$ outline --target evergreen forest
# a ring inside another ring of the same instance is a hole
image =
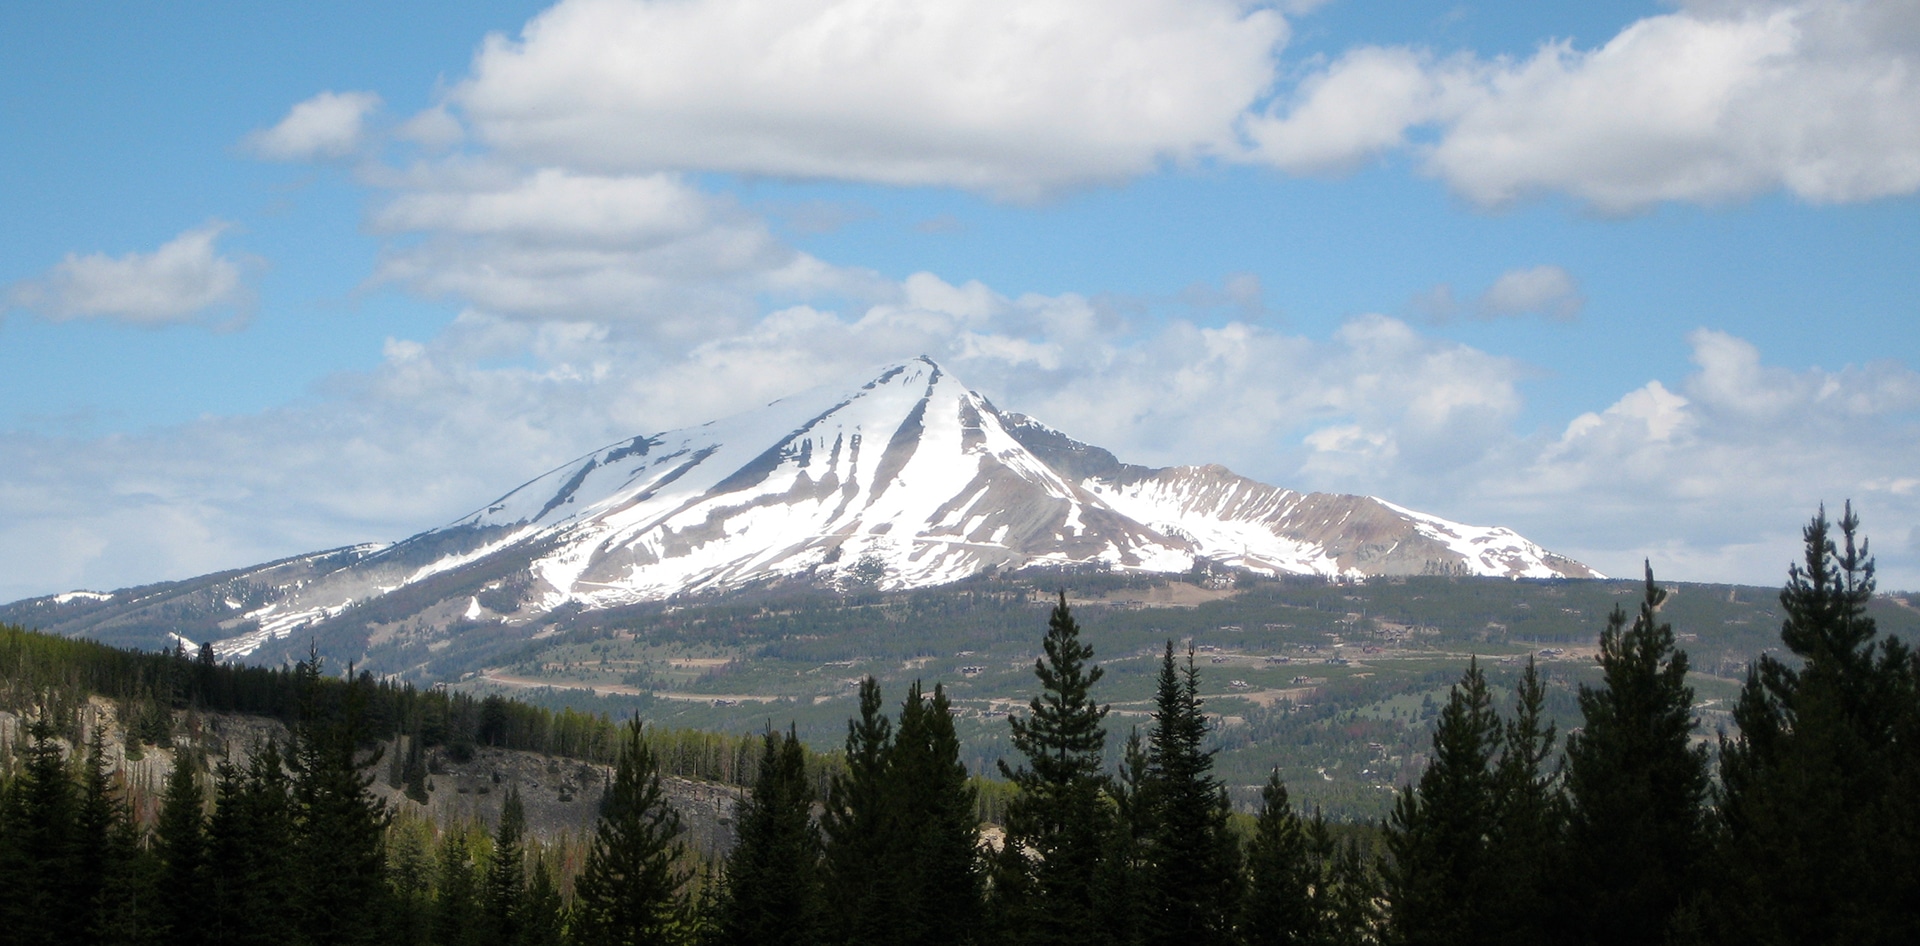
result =
[[[1501,698],[1475,661],[1438,706],[1424,765],[1377,824],[1336,822],[1298,803],[1276,767],[1251,805],[1235,803],[1214,764],[1219,745],[1194,647],[1165,642],[1148,714],[1123,718],[1094,698],[1104,670],[1062,592],[1050,614],[1027,703],[1004,717],[1010,750],[989,779],[968,770],[947,689],[914,684],[891,697],[867,676],[838,753],[810,753],[791,725],[744,738],[664,729],[589,713],[327,672],[317,654],[279,669],[220,664],[209,650],[138,653],[11,628],[0,629],[0,709],[17,722],[0,765],[0,938],[11,944],[374,944],[412,946],[663,944],[1114,944],[1781,944],[1920,943],[1920,658],[1866,614],[1876,586],[1870,549],[1850,508],[1836,521],[1816,514],[1780,595],[1779,645],[1751,663],[1727,728],[1702,733],[1685,652],[1649,566],[1635,608],[1616,607],[1599,631],[1598,677],[1577,687],[1579,725],[1560,732],[1532,661]],[[425,786],[428,748],[455,757],[485,748],[531,751],[608,767],[591,827],[575,840],[537,836],[512,786],[489,823],[439,823],[409,814],[373,788],[381,778],[411,798]],[[732,785],[731,844],[701,850],[665,786],[674,778]],[[284,733],[238,754],[194,751],[178,730],[219,712],[272,718]],[[171,754],[164,785],[148,795],[116,763],[146,750]],[[116,734],[88,709],[101,701],[115,707]]]

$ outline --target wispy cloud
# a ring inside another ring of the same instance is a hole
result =
[[[270,128],[255,131],[244,140],[245,147],[257,156],[271,160],[296,161],[343,158],[358,152],[367,139],[366,118],[381,105],[381,98],[372,92],[354,91],[342,93],[325,91],[293,106],[282,120]],[[447,133],[443,126],[419,119],[420,134],[444,137]]]
[[[1414,309],[1434,324],[1444,324],[1461,317],[1482,321],[1535,316],[1558,322],[1573,322],[1584,308],[1585,300],[1573,275],[1557,265],[1543,265],[1505,271],[1485,290],[1470,300],[1459,300],[1451,284],[1439,284],[1416,296],[1412,304]]]

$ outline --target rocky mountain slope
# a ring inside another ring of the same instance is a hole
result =
[[[679,596],[795,582],[849,589],[899,590],[942,584],[988,571],[1045,566],[1181,573],[1200,565],[1334,577],[1441,574],[1537,578],[1598,576],[1504,528],[1465,526],[1366,496],[1298,492],[1255,482],[1218,466],[1151,468],[1135,466],[1022,415],[1003,412],[928,358],[892,366],[853,390],[819,388],[728,419],[617,443],[539,477],[458,521],[396,543],[337,549],[184,581],[111,592],[71,592],[0,607],[0,620],[147,647],[158,633],[211,643],[224,658],[271,657],[262,647],[294,636],[332,639],[351,656],[398,646],[430,654],[457,633],[523,639],[553,631],[555,615],[625,607]]]

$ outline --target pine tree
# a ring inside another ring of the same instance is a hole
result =
[[[206,924],[211,906],[206,830],[205,798],[198,781],[195,761],[187,749],[176,750],[155,830],[154,846],[162,868],[159,891],[166,942],[188,946],[197,946],[207,938]]]
[[[295,666],[301,691],[301,714],[288,756],[293,829],[291,845],[298,930],[313,944],[373,944],[385,940],[384,922],[391,912],[386,900],[384,837],[391,812],[367,792],[375,777],[362,769],[378,766],[379,751],[363,759],[358,752],[363,741],[371,741],[366,728],[365,705],[371,680],[363,674],[329,694],[332,702],[322,702],[318,655]]]
[[[846,744],[846,771],[832,776],[821,822],[823,845],[822,876],[828,941],[838,944],[876,943],[887,937],[897,910],[897,878],[893,865],[898,847],[891,833],[895,822],[890,806],[893,800],[887,767],[892,746],[891,722],[882,711],[882,697],[877,681],[869,675],[860,684],[858,718],[849,720]]]
[[[1112,816],[1105,801],[1102,756],[1107,708],[1093,703],[1090,689],[1102,677],[1102,669],[1090,664],[1094,650],[1082,641],[1063,592],[1050,618],[1042,657],[1034,666],[1043,691],[1030,702],[1027,717],[1009,717],[1014,747],[1026,760],[1017,769],[1000,762],[1001,773],[1019,788],[1006,813],[1006,840],[993,870],[993,908],[999,941],[1044,946],[1079,943],[1101,924],[1094,910],[1102,855],[1107,845]]]
[[[87,932],[87,941],[103,946],[147,946],[155,940],[151,933],[158,922],[156,915],[158,865],[148,848],[142,844],[143,831],[130,807],[123,803],[118,806],[118,815],[109,835],[102,888],[96,896],[93,926]]]
[[[113,854],[112,834],[121,817],[121,801],[115,790],[106,760],[106,731],[104,725],[96,724],[90,734],[80,778],[74,831],[71,837],[72,875],[66,898],[68,904],[87,904],[86,910],[76,919],[76,932],[96,932],[106,925],[105,910],[119,908],[118,904],[107,904],[101,898],[114,865],[108,860]]]
[[[1490,924],[1497,894],[1495,864],[1487,843],[1497,830],[1497,783],[1491,766],[1501,735],[1500,722],[1492,707],[1483,674],[1474,661],[1460,684],[1453,687],[1438,719],[1433,740],[1433,759],[1415,784],[1400,791],[1388,824],[1387,845],[1392,857],[1384,878],[1390,908],[1388,933],[1392,942],[1433,946],[1479,943]]]
[[[466,832],[457,826],[446,830],[441,839],[438,863],[431,939],[436,946],[489,946],[482,923],[480,887]]]
[[[1149,871],[1149,847],[1158,823],[1152,804],[1149,765],[1146,744],[1135,726],[1124,745],[1117,777],[1109,785],[1108,793],[1113,806],[1113,819],[1100,863],[1096,887],[1095,913],[1099,920],[1098,938],[1115,946],[1136,946],[1143,941]]]
[[[1247,852],[1248,890],[1241,909],[1240,928],[1245,946],[1304,946],[1318,942],[1322,930],[1314,898],[1321,877],[1310,851],[1306,826],[1291,806],[1286,788],[1276,768],[1262,790],[1262,805]]]
[[[1384,893],[1380,878],[1373,869],[1369,859],[1362,851],[1358,840],[1351,837],[1343,844],[1335,845],[1325,834],[1325,823],[1315,819],[1322,836],[1320,846],[1325,877],[1320,942],[1326,946],[1372,946],[1381,942],[1382,921],[1380,905]]]
[[[1920,662],[1907,646],[1881,634],[1866,610],[1875,588],[1874,561],[1849,503],[1835,536],[1823,508],[1804,530],[1804,559],[1791,569],[1780,599],[1784,616],[1780,639],[1801,663],[1798,668],[1764,654],[1750,673],[1734,713],[1739,735],[1722,739],[1722,788],[1718,801],[1725,835],[1717,870],[1722,881],[1710,914],[1723,941],[1755,943],[1905,943],[1920,940],[1920,827],[1913,805],[1914,786],[1920,785]]]
[[[1485,939],[1493,944],[1530,944],[1563,939],[1565,934],[1560,896],[1552,881],[1562,857],[1565,811],[1558,785],[1558,772],[1547,765],[1555,750],[1555,727],[1545,720],[1545,687],[1530,656],[1515,693],[1515,713],[1505,727],[1501,754],[1495,773],[1498,785],[1497,830],[1490,843],[1496,858],[1500,906]]]
[[[507,791],[489,859],[482,903],[485,921],[485,936],[489,942],[512,945],[520,938],[524,909],[523,903],[526,893],[525,854],[523,841],[525,830],[525,811],[517,786],[510,786]]]
[[[1239,849],[1227,826],[1230,808],[1224,786],[1211,773],[1214,751],[1204,748],[1208,727],[1198,692],[1198,672],[1190,645],[1184,671],[1177,666],[1170,640],[1162,661],[1148,746],[1149,797],[1154,819],[1149,848],[1150,866],[1146,895],[1146,942],[1158,946],[1212,946],[1230,941],[1239,890]]]
[[[250,941],[245,932],[248,921],[247,861],[254,852],[256,841],[247,835],[243,818],[245,788],[243,772],[227,757],[215,766],[214,803],[213,812],[207,823],[207,857],[206,868],[209,910],[203,925],[204,942],[209,946],[229,946]]]
[[[67,908],[74,869],[72,844],[78,806],[73,782],[67,774],[50,708],[45,708],[26,726],[29,738],[24,765],[0,801],[0,891],[0,922],[12,940],[26,946],[52,946],[73,941],[75,916],[84,919],[84,912]]]
[[[152,941],[147,932],[158,923],[153,914],[154,871],[151,857],[141,844],[142,831],[106,763],[107,734],[104,726],[94,726],[80,775],[78,809],[72,841],[75,875],[68,903],[85,904],[85,909],[70,918],[79,926],[69,941],[114,946]]]
[[[628,721],[612,781],[603,799],[594,838],[577,882],[571,936],[578,946],[680,946],[686,942],[689,923],[685,892],[688,877],[679,815],[667,802],[661,786],[657,759],[645,740],[638,718]]]
[[[431,934],[434,904],[433,892],[435,867],[432,846],[432,825],[426,821],[414,819],[397,819],[389,832],[387,873],[393,914],[391,925],[393,941],[404,946],[425,946]]]
[[[975,794],[959,756],[960,748],[950,703],[939,684],[927,698],[916,680],[902,706],[898,734],[890,750],[887,772],[895,824],[893,831],[899,910],[891,938],[932,946],[953,946],[971,942],[979,931],[983,882],[977,856],[978,828],[975,812]]]
[[[1671,626],[1657,621],[1657,611],[1666,594],[1656,586],[1649,565],[1639,612],[1629,627],[1625,613],[1616,606],[1600,639],[1601,686],[1579,688],[1584,730],[1568,739],[1566,779],[1568,796],[1568,888],[1579,893],[1573,916],[1577,936],[1592,943],[1650,943],[1662,940],[1682,903],[1696,890],[1707,843],[1704,807],[1708,785],[1706,749],[1693,747],[1693,691],[1686,683],[1687,655],[1675,649]]]
[[[821,909],[819,880],[820,838],[811,818],[813,792],[805,771],[804,753],[792,728],[783,738],[767,731],[760,768],[750,794],[736,808],[737,838],[726,862],[724,888],[717,925],[720,942],[764,946],[813,946],[821,941]]]
[[[524,920],[520,928],[519,946],[562,946],[565,923],[565,903],[545,857],[535,856],[526,890]]]
[[[217,767],[214,811],[207,824],[209,912],[205,931],[208,944],[245,944],[255,946],[284,943],[294,930],[288,902],[293,893],[292,864],[288,850],[293,834],[287,780],[276,744],[269,742],[255,753],[244,771],[228,758]]]

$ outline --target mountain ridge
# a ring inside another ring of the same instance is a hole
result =
[[[166,632],[184,640],[210,641],[223,658],[244,658],[293,632],[331,630],[363,638],[364,646],[433,644],[485,624],[506,635],[536,636],[555,612],[600,610],[783,581],[895,591],[942,584],[985,572],[1044,566],[1166,573],[1215,568],[1343,578],[1429,573],[1542,578],[1603,576],[1505,529],[1460,524],[1368,496],[1300,492],[1251,480],[1216,464],[1154,468],[1129,463],[1022,414],[1002,411],[925,356],[889,366],[857,388],[818,387],[715,422],[621,440],[548,471],[458,520],[388,545],[361,545],[303,555],[169,585],[28,599],[0,610],[18,620],[42,611],[67,633],[111,634],[116,626],[154,627],[170,611],[194,614]]]

